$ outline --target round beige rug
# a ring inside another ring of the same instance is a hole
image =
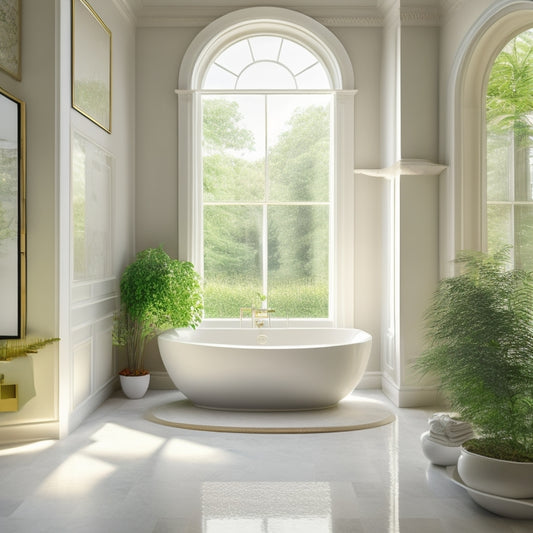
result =
[[[267,412],[233,411],[214,410],[195,406],[179,392],[179,399],[152,408],[146,415],[149,420],[165,425],[194,430],[251,433],[309,433],[351,431],[371,428],[388,424],[395,420],[395,415],[379,401],[351,396],[344,399],[335,406],[324,409],[308,411]]]

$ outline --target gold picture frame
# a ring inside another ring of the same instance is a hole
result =
[[[21,0],[2,0],[0,3],[0,69],[15,79],[21,81]]]
[[[26,199],[25,187],[26,175],[25,107],[25,103],[0,88],[0,303],[0,338],[23,338],[25,334],[26,316],[26,213],[25,209]]]
[[[71,85],[72,107],[106,131],[111,134],[112,72],[112,35],[109,29],[91,6],[87,0],[72,0],[72,81]]]

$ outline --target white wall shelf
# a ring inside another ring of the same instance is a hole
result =
[[[420,159],[401,159],[389,167],[378,169],[355,169],[354,174],[362,174],[371,177],[376,177],[388,179],[394,179],[396,176],[405,175],[432,176],[439,175],[447,168],[447,166]]]

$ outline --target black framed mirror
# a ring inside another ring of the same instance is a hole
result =
[[[0,88],[0,338],[21,338],[25,335],[26,307],[25,198],[25,103]]]

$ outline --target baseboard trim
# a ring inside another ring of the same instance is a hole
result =
[[[150,384],[149,388],[157,390],[166,390],[177,389],[166,371],[150,371],[151,378],[150,379]]]
[[[78,406],[69,414],[68,427],[68,434],[69,434],[82,424],[84,420],[104,402],[119,387],[118,382],[118,377],[115,376]]]
[[[59,421],[55,420],[33,423],[17,424],[10,426],[2,426],[0,433],[0,445],[7,445],[22,444],[42,440],[57,440],[59,437]]]
[[[391,381],[386,375],[382,375],[381,384],[381,388],[384,394],[398,407],[414,407],[437,406],[446,406],[446,401],[438,387],[434,386],[412,387],[414,386],[398,386]]]
[[[356,390],[363,389],[381,389],[382,372],[377,371],[370,371],[365,373],[359,384],[357,385]]]

